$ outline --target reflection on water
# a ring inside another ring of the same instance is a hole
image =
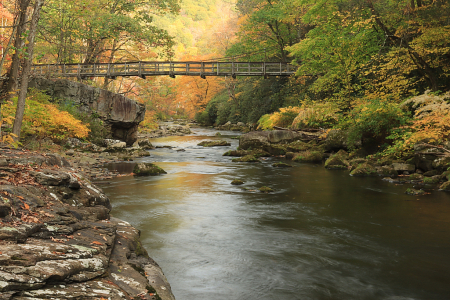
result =
[[[142,240],[149,253],[162,267],[178,300],[203,299],[418,299],[450,299],[450,228],[449,224],[450,196],[442,191],[419,198],[405,195],[406,186],[397,186],[383,182],[377,178],[352,178],[344,171],[327,171],[321,165],[295,164],[294,168],[281,169],[271,167],[271,158],[260,164],[230,163],[231,158],[221,156],[224,151],[237,147],[237,141],[221,136],[234,144],[230,147],[205,148],[195,145],[203,139],[213,139],[214,131],[201,130],[195,136],[162,138],[151,141],[156,145],[168,145],[176,147],[172,149],[154,149],[145,161],[155,162],[169,173],[162,176],[138,178],[129,177],[115,178],[110,185],[102,188],[112,199],[114,216],[127,220],[142,230]],[[264,194],[253,191],[264,185],[272,187],[276,193]],[[229,184],[234,178],[246,181],[244,186],[239,187]],[[177,152],[181,147],[187,151]]]

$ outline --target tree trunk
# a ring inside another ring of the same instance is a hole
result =
[[[18,19],[16,33],[15,42],[14,40],[15,53],[13,54],[12,61],[10,69],[8,76],[8,81],[5,92],[7,93],[8,97],[12,96],[11,92],[17,89],[18,77],[19,69],[21,60],[19,56],[18,49],[21,49],[23,44],[22,36],[25,32],[26,26],[26,19],[27,9],[30,3],[30,0],[20,0],[19,4]]]
[[[20,137],[20,132],[24,115],[26,95],[27,93],[29,81],[29,75],[31,68],[33,60],[33,54],[36,32],[38,23],[40,16],[40,11],[44,3],[44,0],[36,0],[32,17],[30,27],[28,38],[29,45],[28,52],[28,57],[25,59],[22,72],[20,89],[18,97],[17,107],[12,133],[17,136],[14,137],[15,141],[19,141]]]

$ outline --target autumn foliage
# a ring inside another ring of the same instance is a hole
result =
[[[25,113],[22,128],[22,136],[32,136],[40,139],[49,138],[55,141],[61,141],[71,137],[82,138],[86,138],[90,131],[88,127],[68,113],[69,112],[59,110],[56,105],[49,102],[48,100],[48,96],[38,91],[32,91],[27,97]],[[13,98],[13,101],[4,104],[2,108],[2,117],[8,119],[15,115],[15,104],[16,98]]]

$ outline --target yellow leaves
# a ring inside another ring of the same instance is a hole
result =
[[[50,104],[44,99],[40,99],[41,95],[39,92],[34,92],[28,97],[22,127],[22,133],[25,135],[33,135],[39,138],[49,137],[53,139],[60,140],[70,137],[74,137],[83,138],[87,137],[90,131],[88,127],[67,112],[59,110],[54,104]],[[12,124],[14,119],[15,111],[15,104],[11,102],[3,104],[2,109],[3,121],[8,124]],[[11,133],[3,136],[2,141],[16,147],[17,147],[19,143],[13,141],[16,136]]]

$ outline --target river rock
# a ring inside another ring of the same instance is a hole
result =
[[[316,151],[312,150],[314,151],[307,151],[301,152],[295,155],[293,159],[293,161],[300,162],[305,162],[318,163],[323,161],[324,157],[324,153],[320,151]]]
[[[395,171],[400,172],[408,172],[412,173],[415,172],[416,168],[416,166],[412,164],[402,163],[393,163],[392,166]]]
[[[347,149],[347,139],[348,135],[345,131],[341,130],[330,130],[327,135],[323,143],[324,147],[326,151],[337,151],[341,149]]]
[[[379,167],[376,167],[377,172],[379,176],[381,176],[386,177],[386,176],[394,178],[398,176],[398,172],[393,168],[390,166],[383,166]]]
[[[440,187],[441,190],[445,191],[450,192],[450,181],[446,181],[448,182],[444,182]]]
[[[43,90],[51,96],[55,101],[61,99],[73,101],[80,112],[88,113],[97,115],[104,123],[110,137],[118,139],[125,142],[130,147],[137,139],[138,124],[144,120],[145,112],[145,106],[122,95],[116,94],[109,91],[93,87],[64,79],[53,80],[40,77],[34,77],[29,86]]]
[[[239,142],[239,147],[244,150],[260,148],[265,150],[270,153],[266,148],[271,146],[271,144],[289,143],[301,139],[302,134],[294,131],[282,130],[275,130],[273,131],[262,131],[250,132],[246,134],[241,135]]]
[[[207,140],[208,141],[203,141],[197,144],[199,146],[207,147],[224,146],[231,146],[231,144],[226,141],[222,140],[215,141]]]
[[[154,261],[148,256],[139,239],[139,231],[128,223],[110,216],[111,205],[108,197],[82,174],[75,172],[69,167],[50,165],[45,163],[56,159],[30,152],[14,150],[0,150],[0,154],[6,159],[37,162],[41,160],[41,164],[10,164],[7,170],[2,171],[14,180],[10,182],[4,180],[0,186],[0,284],[0,299],[7,299],[154,299],[155,292],[163,300],[174,300],[170,287],[162,271]],[[70,188],[70,183],[74,178],[79,185],[77,189]],[[15,177],[11,174],[21,174]]]
[[[375,168],[375,167],[368,163],[361,163],[349,174],[352,176],[362,177],[365,176],[374,176],[378,175],[377,171]]]
[[[134,175],[139,176],[149,176],[164,174],[168,173],[161,168],[152,163],[137,163],[134,168],[133,171]]]
[[[347,169],[350,165],[347,159],[348,157],[348,153],[343,150],[340,150],[339,152],[331,156],[326,160],[325,164],[325,168],[330,169]]]
[[[154,149],[154,147],[148,139],[141,139],[143,140],[139,140],[138,143],[139,147],[141,147],[143,149],[147,150]]]

